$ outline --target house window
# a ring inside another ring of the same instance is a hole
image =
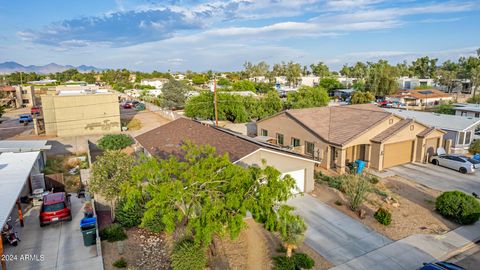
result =
[[[469,131],[470,132],[466,132],[465,139],[465,144],[470,144],[471,138],[471,132]]]
[[[21,90],[21,94],[27,94],[27,90]]]
[[[463,145],[465,140],[465,132],[461,132],[459,133],[458,134],[458,143],[459,145]]]
[[[27,104],[29,103],[29,99],[22,99],[22,103]]]
[[[294,147],[296,147],[300,146],[300,139],[292,137],[291,141],[291,145]]]
[[[467,116],[467,112],[463,111],[461,112],[461,116]]]
[[[415,130],[414,129],[414,125],[411,125],[410,128],[411,131]]]
[[[394,120],[392,117],[390,120],[389,118],[389,124],[393,124]]]
[[[475,118],[480,118],[480,113],[475,113]]]
[[[315,147],[314,143],[308,142],[306,140],[305,145],[305,154],[308,155],[312,156],[314,155]]]
[[[268,136],[268,130],[262,129],[261,131],[261,135],[264,136]]]
[[[277,133],[276,135],[277,143],[277,144],[282,145],[284,145],[284,135],[282,134]]]

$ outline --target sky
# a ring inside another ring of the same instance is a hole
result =
[[[385,59],[393,63],[408,61],[426,55],[443,61],[447,59],[456,60],[462,56],[474,55],[476,49],[480,47],[480,0],[440,1],[397,0],[393,1],[371,0],[176,0],[88,0],[76,1],[54,0],[43,1],[33,0],[12,1],[0,0],[0,62],[15,61],[24,65],[44,65],[53,62],[64,65],[91,65],[102,68],[125,68],[141,71],[187,71],[231,71],[240,70],[245,61],[255,62],[265,61],[272,65],[282,61],[293,61],[306,65],[322,61],[336,71],[344,64],[352,64],[358,61],[373,61]]]

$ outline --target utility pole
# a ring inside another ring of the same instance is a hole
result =
[[[217,89],[216,84],[216,77],[214,74],[214,102],[215,118],[215,126],[218,127],[218,118],[217,101],[217,92],[216,87]]]

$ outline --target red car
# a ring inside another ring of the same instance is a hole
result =
[[[43,197],[43,201],[40,212],[39,218],[40,222],[40,226],[42,227],[48,224],[55,223],[61,221],[72,221],[72,216],[70,208],[70,200],[69,196],[64,192],[54,193],[48,194]]]
[[[38,107],[32,107],[31,110],[31,115],[37,114],[35,115],[40,115],[40,108]]]

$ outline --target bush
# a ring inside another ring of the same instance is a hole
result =
[[[311,269],[314,267],[315,263],[315,261],[308,255],[304,253],[295,253],[292,257],[294,262],[297,269],[299,268],[304,269]]]
[[[373,175],[372,175],[368,177],[369,182],[374,185],[378,183],[379,182],[379,178]]]
[[[112,265],[117,268],[126,268],[127,266],[127,262],[122,256],[121,258],[115,261]]]
[[[382,224],[387,226],[388,225],[391,223],[391,214],[388,210],[383,208],[379,208],[375,213],[374,216],[377,221]]]
[[[350,205],[350,210],[356,211],[363,202],[367,195],[370,190],[370,182],[365,178],[361,176],[357,175],[347,176],[347,179],[343,181],[342,186],[344,190]]]
[[[304,253],[294,253],[291,258],[284,256],[277,256],[273,258],[274,264],[274,269],[277,270],[284,270],[307,269],[311,269],[315,266],[315,261],[308,255]]]
[[[120,224],[111,224],[111,225],[103,229],[100,234],[100,238],[103,240],[107,240],[109,242],[121,241],[126,239],[128,238],[123,228]]]
[[[476,154],[480,153],[480,139],[475,140],[472,144],[471,142],[469,149],[469,152],[474,155],[475,154]]]
[[[98,146],[103,150],[120,150],[129,146],[133,144],[133,141],[131,137],[125,134],[110,134],[103,136],[98,142]]]
[[[203,247],[195,243],[191,240],[184,240],[175,245],[171,258],[171,265],[173,270],[203,270],[207,262],[205,251]]]
[[[447,218],[455,220],[457,223],[466,225],[468,224],[472,224],[479,220],[480,216],[480,202],[472,196],[464,193],[460,191],[452,191],[448,192],[445,192],[437,198],[435,203],[437,211],[443,216]]]
[[[115,221],[119,223],[123,226],[128,228],[133,227],[140,225],[143,216],[144,210],[143,205],[139,202],[135,202],[133,206],[129,207],[126,205],[125,201],[120,201],[116,208],[115,215]]]

